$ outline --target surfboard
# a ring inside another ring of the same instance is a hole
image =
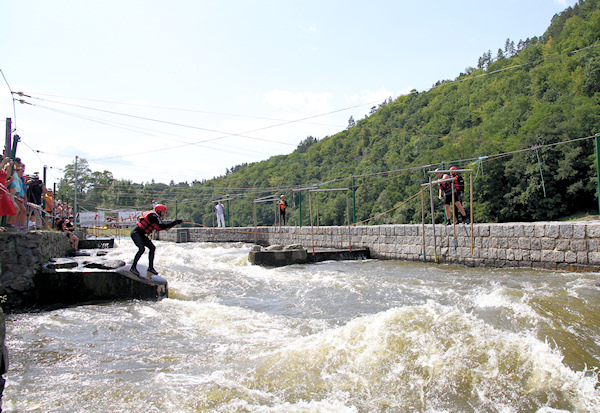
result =
[[[138,264],[137,269],[141,276],[137,276],[130,272],[131,264],[127,264],[115,270],[116,272],[131,279],[142,282],[156,284],[167,284],[167,280],[161,276],[152,274],[147,271],[148,267],[144,265]]]

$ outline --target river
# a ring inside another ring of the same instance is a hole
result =
[[[42,313],[8,315],[7,338],[11,364],[4,393],[4,412],[474,412],[600,412],[600,392],[597,388],[600,357],[600,289],[594,285],[598,275],[527,269],[494,269],[380,260],[329,262],[269,269],[248,264],[249,244],[173,243],[157,242],[156,266],[169,283],[169,298],[158,302],[134,301],[77,307]],[[136,249],[130,239],[122,239],[108,256],[130,262]]]

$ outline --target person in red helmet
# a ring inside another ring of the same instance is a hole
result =
[[[466,212],[462,204],[463,197],[464,191],[464,180],[461,175],[457,172],[458,168],[453,165],[450,169],[450,173],[454,187],[454,201],[455,214],[458,218],[459,214],[457,213],[460,212],[460,216],[462,216],[462,222],[466,224],[470,223],[470,219],[466,216]],[[450,195],[448,200],[446,202],[446,207],[447,215],[449,215],[450,208],[449,206],[452,202],[452,193],[450,190]],[[448,218],[448,222],[452,219]]]
[[[139,249],[134,258],[130,271],[133,275],[140,276],[137,266],[139,260],[147,247],[149,251],[149,261],[148,272],[154,274],[158,274],[153,266],[155,250],[156,248],[149,237],[153,231],[159,231],[169,229],[176,225],[181,224],[182,220],[178,219],[173,221],[162,221],[166,217],[167,207],[161,204],[156,204],[153,210],[143,212],[136,223],[136,227],[132,230],[131,235],[132,240]]]

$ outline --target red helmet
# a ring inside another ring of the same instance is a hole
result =
[[[458,170],[458,168],[454,166],[453,166],[449,169],[450,171],[457,170]]]
[[[161,211],[165,212],[167,211],[167,207],[165,205],[161,204],[157,204],[156,206],[155,204],[154,210],[155,212],[159,212]]]

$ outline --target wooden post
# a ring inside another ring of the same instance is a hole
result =
[[[315,193],[316,203],[316,225],[318,229],[320,227],[319,210],[319,197],[318,192]]]
[[[309,191],[309,199],[310,213],[311,233],[311,239],[312,247],[313,257],[315,256],[314,239],[313,219],[312,210],[312,203],[311,194]]]
[[[349,251],[352,252],[351,234],[350,215],[349,199],[348,192],[346,192],[347,210],[347,215],[348,229]]]
[[[470,183],[469,181],[470,187],[470,213],[471,235],[471,254],[473,254],[474,246],[474,227],[473,220],[474,222],[473,203],[473,173],[471,170],[470,175]]]
[[[429,179],[430,197],[431,208],[432,224],[433,229],[434,249],[434,259],[436,263],[438,262],[437,253],[437,243],[435,225],[434,205],[433,194],[432,179],[430,175]]]

